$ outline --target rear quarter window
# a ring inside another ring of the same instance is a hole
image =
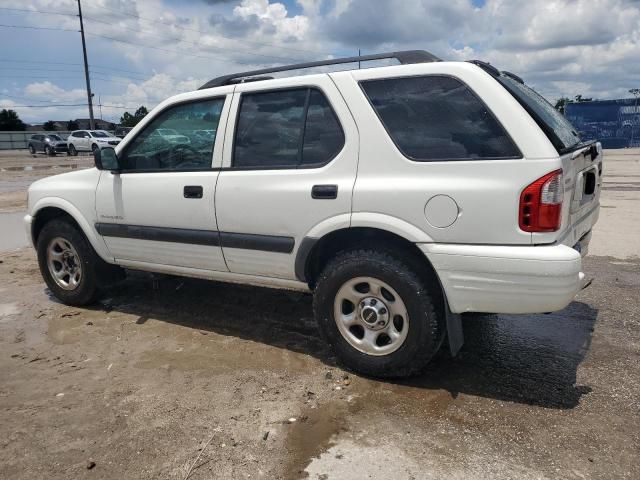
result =
[[[451,161],[460,160],[521,158],[521,153],[503,128],[487,107],[468,86],[453,77],[431,75],[425,76],[362,81],[361,87],[392,139],[403,154],[411,160],[420,161]]]

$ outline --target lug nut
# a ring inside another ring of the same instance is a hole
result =
[[[373,307],[374,304],[375,306],[377,302],[376,299],[371,299],[370,303]]]
[[[379,312],[379,314],[384,315],[388,312],[387,311],[385,308],[381,308]]]

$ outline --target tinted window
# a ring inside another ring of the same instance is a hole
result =
[[[340,125],[331,107],[322,93],[316,90],[311,90],[304,132],[304,140],[302,156],[302,164],[308,165],[313,164],[322,164],[328,162],[337,155],[344,145],[344,135]]]
[[[131,143],[128,147],[123,157],[124,169],[135,170],[199,170],[211,168],[212,156],[217,129],[223,105],[225,99],[213,99],[204,101],[192,102],[175,106],[166,110],[153,119]],[[210,133],[206,135],[200,134],[203,129]]]
[[[530,113],[534,119],[545,133],[549,139],[560,152],[568,151],[582,143],[581,139],[576,131],[569,121],[545,99],[531,88],[505,75],[501,75],[499,79],[502,84]]]
[[[454,78],[441,76],[425,76],[408,78],[375,80],[362,82],[362,87],[396,145],[409,158],[420,161],[457,160],[514,158],[521,156],[520,152],[488,109],[465,84]]]
[[[241,104],[236,133],[233,164],[238,167],[261,166],[294,166],[298,164],[300,143],[300,138],[302,133],[304,109],[308,90],[304,89],[243,95]]]
[[[296,89],[262,93],[243,94],[236,128],[233,165],[237,167],[287,167],[296,168],[300,165],[324,164],[335,157],[344,144],[344,136],[338,120],[325,97],[318,89]]]
[[[72,136],[75,137],[79,138],[84,136],[84,132],[74,132],[73,131]]]

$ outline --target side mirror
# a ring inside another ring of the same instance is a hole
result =
[[[116,153],[114,149],[110,147],[105,147],[103,148],[97,148],[94,152],[94,159],[95,165],[98,170],[105,170],[118,171],[120,168],[119,161]]]

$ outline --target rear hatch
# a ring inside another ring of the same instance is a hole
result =
[[[562,207],[562,221],[560,229],[556,232],[546,233],[533,233],[533,244],[560,243],[579,248],[581,240],[587,240],[591,230],[599,216],[599,200],[602,183],[602,148],[599,142],[582,142],[575,129],[567,119],[539,94],[529,87],[518,77],[507,72],[503,72],[496,78],[528,112],[547,136],[558,152],[562,164],[564,188],[564,199]]]

